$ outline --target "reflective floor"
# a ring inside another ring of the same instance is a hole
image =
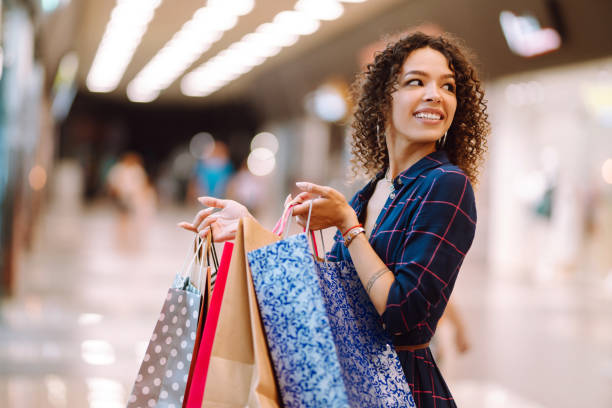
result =
[[[167,210],[157,214],[141,231],[132,231],[137,240],[118,239],[118,219],[112,208],[100,205],[82,211],[50,210],[43,219],[34,249],[23,258],[16,295],[0,303],[0,407],[11,408],[80,407],[105,408],[124,407],[166,292],[176,272],[180,269],[192,238],[175,227],[176,221],[191,218],[186,210]],[[472,348],[462,356],[453,350],[453,329],[441,326],[436,343],[446,351],[441,367],[460,407],[612,407],[612,296],[597,280],[573,279],[538,284],[491,277],[484,266],[468,261],[462,272],[454,296],[465,321]]]

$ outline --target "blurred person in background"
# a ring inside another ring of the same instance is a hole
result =
[[[217,197],[224,197],[226,193],[227,185],[231,177],[234,172],[234,168],[230,162],[228,149],[225,143],[219,141],[215,141],[211,152],[207,154],[203,154],[196,164],[193,173],[193,178],[190,184],[187,198],[191,198],[202,195],[209,195]]]
[[[149,219],[154,215],[156,206],[156,193],[148,178],[140,155],[133,152],[126,152],[118,162],[111,167],[108,173],[107,184],[110,195],[119,213],[118,224],[118,242],[120,248],[129,249],[137,249],[142,239],[143,229]]]
[[[296,183],[303,192],[292,199],[288,197],[287,204],[296,204],[294,211],[301,225],[305,225],[310,205],[306,200],[312,200],[311,229],[316,230],[336,226],[338,230],[333,248],[326,256],[329,261],[351,260],[367,292],[393,342],[418,407],[456,407],[455,403],[432,355],[429,344],[447,304],[461,265],[475,235],[476,213],[472,182],[476,182],[489,130],[483,91],[474,67],[457,41],[447,36],[432,36],[415,32],[386,47],[367,68],[359,84],[358,102],[354,116],[352,137],[353,173],[364,173],[372,180],[348,202],[341,193],[332,188],[304,182]],[[182,222],[179,226],[206,236],[212,228],[215,239],[221,241],[234,238],[238,220],[251,215],[243,205],[234,201],[202,196],[198,201],[209,207],[197,213],[192,223]]]
[[[227,189],[227,198],[242,203],[250,213],[256,216],[261,212],[267,192],[266,193],[267,186],[261,177],[255,175],[248,170],[246,159],[238,171],[233,175],[228,184]]]

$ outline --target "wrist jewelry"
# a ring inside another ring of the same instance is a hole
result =
[[[342,235],[344,237],[352,230],[359,227],[363,227],[363,225],[362,224],[358,224],[356,225],[352,227],[351,227],[345,231]]]
[[[356,226],[349,231],[344,238],[344,244],[347,249],[355,237],[362,233],[365,233],[365,229],[363,227],[357,226]]]
[[[376,281],[377,280],[383,275],[388,272],[390,272],[390,271],[386,266],[380,270],[373,275],[371,276],[366,285],[366,291],[369,295],[371,289]]]

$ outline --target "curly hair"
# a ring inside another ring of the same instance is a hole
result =
[[[469,53],[457,40],[447,35],[439,36],[432,36],[419,32],[405,36],[376,55],[373,63],[369,64],[356,83],[357,104],[352,125],[351,160],[353,175],[363,173],[371,177],[388,167],[389,159],[385,138],[381,136],[384,132],[391,109],[392,93],[398,88],[398,77],[401,72],[405,59],[415,50],[427,47],[440,52],[448,61],[449,68],[455,74],[457,107],[453,121],[448,131],[444,147],[449,157],[450,161],[462,169],[473,183],[477,182],[479,168],[487,148],[486,140],[490,130],[483,91],[475,68],[468,58]]]

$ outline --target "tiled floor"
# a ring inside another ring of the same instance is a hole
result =
[[[102,408],[124,407],[163,299],[174,274],[181,267],[192,238],[175,227],[176,221],[191,218],[186,210],[163,211],[140,233],[139,248],[132,249],[116,241],[116,220],[110,208],[100,206],[77,213],[50,212],[44,217],[35,249],[24,258],[16,296],[0,303],[0,407],[11,408],[81,407]],[[508,281],[490,277],[482,265],[467,262],[454,295],[468,326],[472,349],[468,354],[459,357],[450,352],[441,366],[460,407],[488,408],[599,407],[612,407],[612,299],[601,285],[582,281],[541,284]],[[439,342],[451,343],[452,329],[441,328]]]

